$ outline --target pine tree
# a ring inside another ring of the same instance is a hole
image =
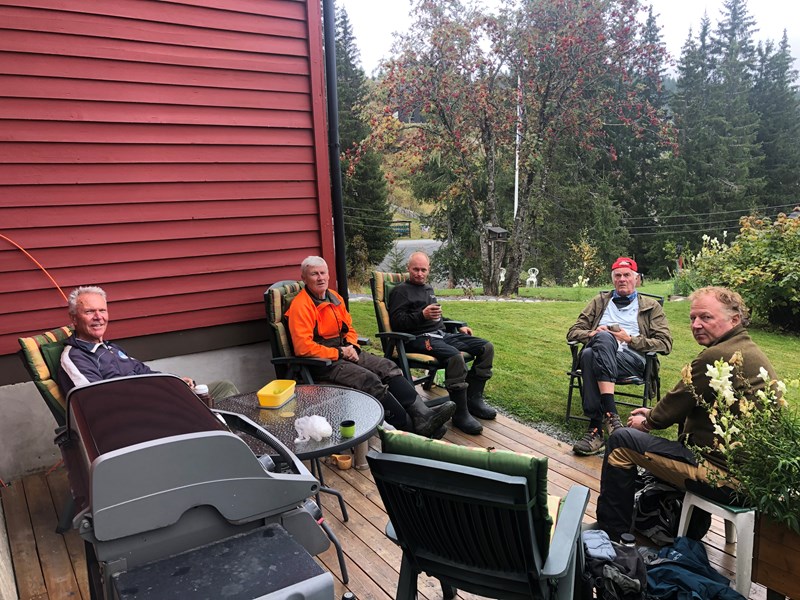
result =
[[[667,175],[672,153],[668,152],[663,140],[664,134],[674,135],[667,118],[667,96],[663,86],[666,69],[666,50],[656,16],[650,6],[642,37],[646,50],[626,67],[626,80],[618,84],[619,94],[627,94],[632,89],[639,89],[640,102],[631,106],[610,123],[607,134],[613,149],[613,161],[601,163],[610,173],[609,183],[612,187],[612,197],[623,211],[630,236],[628,251],[650,275],[665,275],[657,271],[658,265],[662,264],[660,252],[651,253],[653,234],[657,229],[660,200],[665,194]],[[634,132],[625,127],[619,127],[619,123],[636,117],[643,111],[648,111],[653,124]]]
[[[392,245],[391,215],[387,200],[387,187],[379,155],[363,146],[370,129],[359,111],[365,97],[367,80],[360,63],[360,55],[346,10],[342,8],[338,11],[336,26],[336,54],[338,97],[339,130],[342,153],[341,160],[345,230],[349,274],[356,280],[362,280],[370,265],[378,264]]]
[[[754,49],[752,41],[754,22],[748,14],[745,0],[726,0],[716,31],[712,35],[709,19],[704,17],[697,40],[689,39],[684,47],[679,68],[677,91],[673,105],[679,133],[680,158],[674,164],[672,183],[673,194],[662,220],[662,229],[675,244],[698,246],[703,235],[718,236],[724,231],[736,228],[740,217],[759,205],[763,181],[758,175],[761,152],[756,136],[759,124],[758,114],[751,109],[749,101],[753,83]]]
[[[751,108],[761,116],[757,139],[764,154],[764,159],[756,173],[766,181],[761,203],[765,206],[779,206],[790,209],[797,201],[800,189],[800,101],[795,83],[798,74],[792,67],[793,59],[790,52],[786,31],[776,51],[773,42],[769,41],[757,47],[757,71],[750,99]]]
[[[719,117],[714,122],[718,134],[724,142],[717,164],[720,169],[718,173],[719,183],[715,190],[714,208],[748,211],[759,205],[763,180],[757,177],[756,172],[762,156],[756,137],[759,125],[759,115],[751,109],[749,101],[752,88],[755,63],[755,51],[752,39],[756,24],[747,11],[746,0],[726,0],[724,4],[723,17],[713,38],[713,51],[717,58],[717,65],[714,72],[711,102]]]

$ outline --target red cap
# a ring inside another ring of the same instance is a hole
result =
[[[638,267],[636,262],[632,259],[628,257],[618,257],[611,267],[612,271],[619,268],[630,268],[633,272],[638,272]]]

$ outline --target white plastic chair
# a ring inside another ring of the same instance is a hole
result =
[[[742,508],[724,505],[687,491],[684,498],[678,530],[678,535],[683,537],[687,533],[693,509],[697,507],[723,519],[725,523],[725,536],[726,544],[737,543],[735,581],[734,588],[747,599],[751,586],[752,559],[754,544],[755,508]]]
[[[531,268],[527,270],[529,276],[526,280],[526,287],[537,287],[538,281],[537,277],[539,272],[538,268]]]

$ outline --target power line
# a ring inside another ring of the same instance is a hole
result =
[[[655,228],[667,231],[681,231],[681,228],[687,226],[706,226],[710,227],[716,225],[735,227],[738,226],[738,219],[727,219],[727,220],[704,222],[663,224],[644,225],[625,228],[630,232],[634,232],[638,230],[650,230]]]
[[[646,220],[663,219],[682,218],[708,216],[722,214],[727,214],[740,213],[749,214],[755,211],[763,211],[786,208],[789,205],[783,204],[774,206],[739,209],[734,209],[726,211],[716,211],[704,213],[693,213],[678,215],[663,215],[653,216],[631,217],[623,217],[621,221]]]

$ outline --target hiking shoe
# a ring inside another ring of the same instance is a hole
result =
[[[619,415],[616,413],[607,412],[603,420],[604,425],[609,436],[611,436],[615,431],[624,427],[621,422]]]
[[[582,439],[581,439],[573,445],[573,453],[580,455],[593,455],[602,451],[605,444],[602,431],[597,428],[593,428],[588,430]]]

